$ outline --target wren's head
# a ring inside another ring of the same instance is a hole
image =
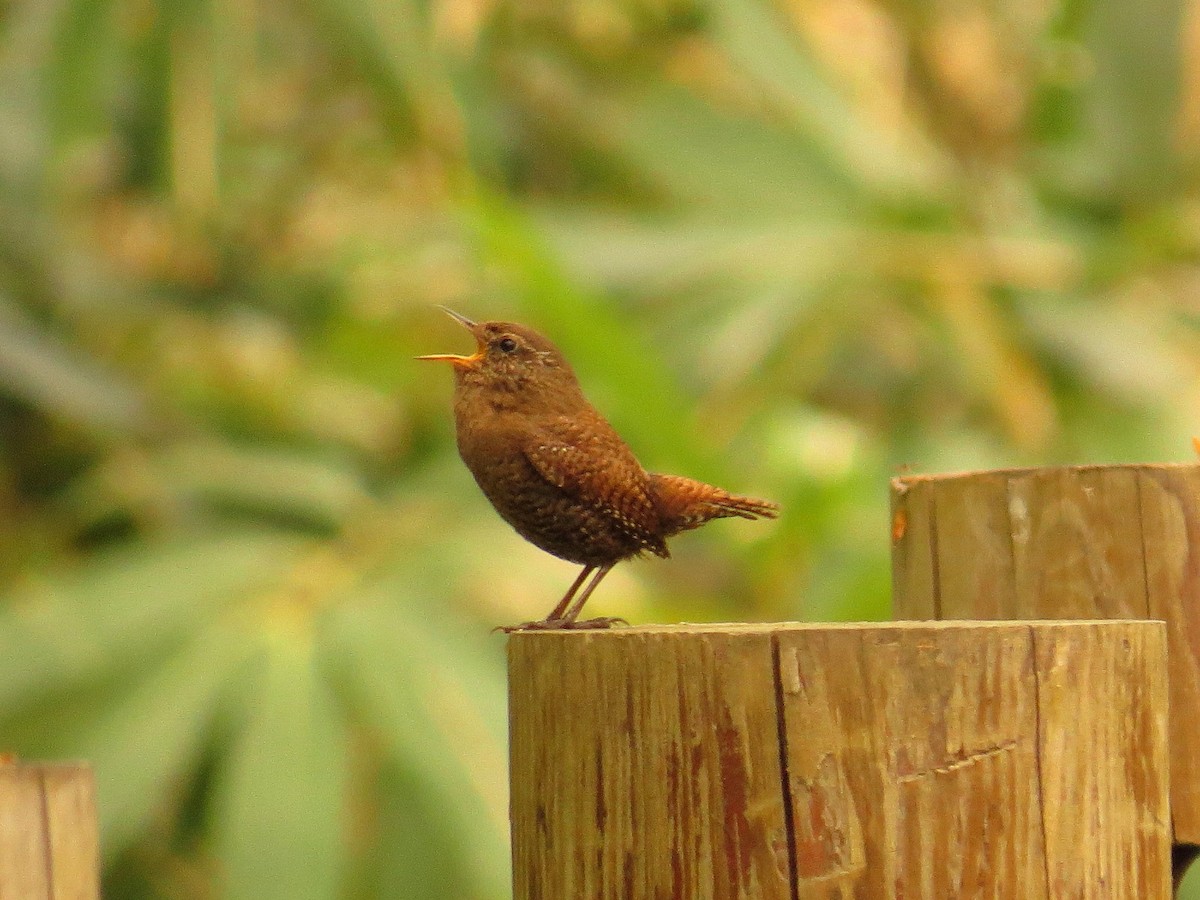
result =
[[[472,333],[477,345],[475,353],[469,356],[449,354],[435,354],[416,357],[423,360],[441,360],[450,362],[454,371],[457,391],[484,394],[497,404],[519,403],[523,397],[553,397],[565,394],[574,396],[579,390],[574,372],[560,352],[550,341],[528,327],[516,323],[498,322],[476,323],[442,306],[448,314]]]

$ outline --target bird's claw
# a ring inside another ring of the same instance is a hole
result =
[[[599,617],[585,620],[547,619],[527,622],[509,626],[498,626],[492,629],[493,633],[500,632],[508,634],[525,631],[591,630],[608,629],[618,624],[625,625],[629,624],[625,619],[618,617]]]

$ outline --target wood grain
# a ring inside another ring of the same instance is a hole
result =
[[[1011,470],[898,478],[892,484],[893,517],[908,520],[902,532],[893,527],[894,615],[900,619],[1156,618],[1167,622],[1170,674],[1172,816],[1177,843],[1200,844],[1200,755],[1192,750],[1200,727],[1200,465],[1130,465]]]
[[[1170,897],[1170,833],[1167,808],[1165,629],[1159,622],[901,623],[878,625],[681,626],[588,633],[517,633],[509,644],[514,895],[517,900],[560,898],[785,898],[1071,898]]]
[[[94,777],[86,763],[32,764],[8,762],[0,764],[0,900],[96,900],[99,896],[99,856]]]

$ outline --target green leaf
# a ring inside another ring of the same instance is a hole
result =
[[[378,597],[343,605],[330,612],[326,663],[349,707],[383,739],[391,766],[384,782],[388,807],[383,825],[386,834],[405,835],[403,843],[380,848],[382,870],[396,880],[381,888],[382,896],[420,896],[429,900],[457,900],[464,896],[501,897],[507,893],[509,865],[507,827],[505,707],[501,670],[473,642],[450,636],[420,618],[419,612],[389,598],[404,596],[403,584],[377,584]],[[400,887],[425,880],[425,893],[405,893]],[[438,822],[421,825],[421,815],[437,809]]]
[[[726,0],[713,6],[714,17],[712,37],[731,59],[789,113],[798,133],[808,140],[811,153],[848,184],[893,196],[937,190],[942,164],[932,146],[921,146],[895,128],[887,129],[865,117],[863,110],[837,91],[810,53],[805,52],[796,29],[786,25],[768,2],[760,0]]]
[[[1174,396],[1184,386],[1194,382],[1195,362],[1173,339],[1178,326],[1151,308],[1135,305],[1098,305],[1091,301],[1075,303],[1047,303],[1044,297],[1031,296],[1018,305],[1019,313],[1035,339],[1041,343],[1046,356],[1074,369],[1081,380],[1093,387],[1098,396],[1130,403],[1152,404],[1161,398]]]
[[[1058,55],[1072,61],[1066,71],[1042,86],[1037,110],[1042,141],[1029,144],[1055,181],[1099,204],[1127,204],[1140,208],[1154,201],[1169,200],[1179,187],[1180,159],[1181,104],[1186,98],[1182,79],[1189,71],[1189,61],[1183,57],[1186,7],[1177,0],[1147,0],[1141,3],[1067,3],[1060,10]]]
[[[217,536],[170,545],[148,545],[98,558],[79,570],[43,581],[30,581],[0,600],[0,719],[41,696],[85,685],[115,671],[158,656],[197,631],[234,601],[278,583],[303,544],[292,538],[267,533]]]
[[[311,637],[305,630],[287,627],[288,623],[275,623],[267,635],[265,666],[248,694],[247,717],[231,748],[228,772],[218,790],[218,823],[215,837],[222,862],[228,900],[307,900],[325,900],[336,896],[344,864],[344,792],[347,775],[346,735],[332,696],[313,660]]]
[[[452,136],[456,114],[452,96],[446,88],[440,59],[432,46],[430,29],[422,5],[414,0],[305,0],[304,4],[333,48],[339,51],[344,63],[355,68],[361,81],[375,96],[381,117],[398,139],[407,143],[423,131]]]
[[[745,283],[790,286],[794,293],[837,271],[838,261],[876,237],[872,233],[850,228],[830,220],[813,223],[801,217],[744,222],[699,215],[652,221],[572,210],[539,210],[536,219],[554,249],[574,271],[613,290],[659,293],[690,289],[707,280],[719,280],[732,286],[722,305],[737,311],[733,290],[739,291]]]
[[[299,521],[327,529],[336,529],[353,513],[362,511],[371,501],[356,472],[328,457],[319,458],[303,450],[261,446],[236,446],[229,443],[210,442],[180,445],[161,457],[163,475],[171,487],[186,497],[247,512]]]
[[[494,841],[489,840],[483,857],[467,858],[457,817],[447,814],[447,804],[456,800],[449,792],[432,790],[426,773],[391,760],[383,767],[377,787],[380,807],[379,831],[373,861],[375,883],[372,896],[383,898],[410,898],[424,900],[466,900],[470,898],[506,898],[510,895],[505,861],[491,852]]]
[[[853,189],[823,161],[808,140],[785,127],[746,115],[741,116],[718,108],[684,89],[667,84],[650,86],[627,111],[615,112],[606,129],[606,140],[618,143],[624,162],[633,165],[676,201],[718,209],[725,215],[743,218],[755,216],[803,215],[812,218],[829,218],[853,198]]]
[[[208,735],[208,730],[223,691],[249,658],[253,645],[242,632],[223,624],[205,630],[112,707],[97,710],[97,721],[81,730],[77,739],[64,747],[64,752],[91,760],[96,770],[102,840],[106,855],[111,859],[151,826],[196,764]]]
[[[49,117],[61,145],[106,123],[108,111],[106,105],[113,86],[113,69],[120,61],[123,49],[116,15],[119,5],[111,0],[73,0],[58,5],[53,39],[47,42],[49,52],[44,57],[45,88]]]

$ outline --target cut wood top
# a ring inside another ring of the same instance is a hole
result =
[[[1112,618],[1096,618],[1090,620],[1082,619],[974,620],[970,619],[904,620],[877,622],[848,622],[816,623],[793,621],[750,623],[703,623],[643,624],[599,629],[514,631],[509,636],[511,640],[536,640],[540,639],[571,640],[617,639],[640,635],[684,636],[698,634],[767,634],[788,631],[854,631],[875,632],[927,630],[1009,628],[1016,626],[1035,626],[1039,628],[1075,628],[1082,625],[1112,626]]]

